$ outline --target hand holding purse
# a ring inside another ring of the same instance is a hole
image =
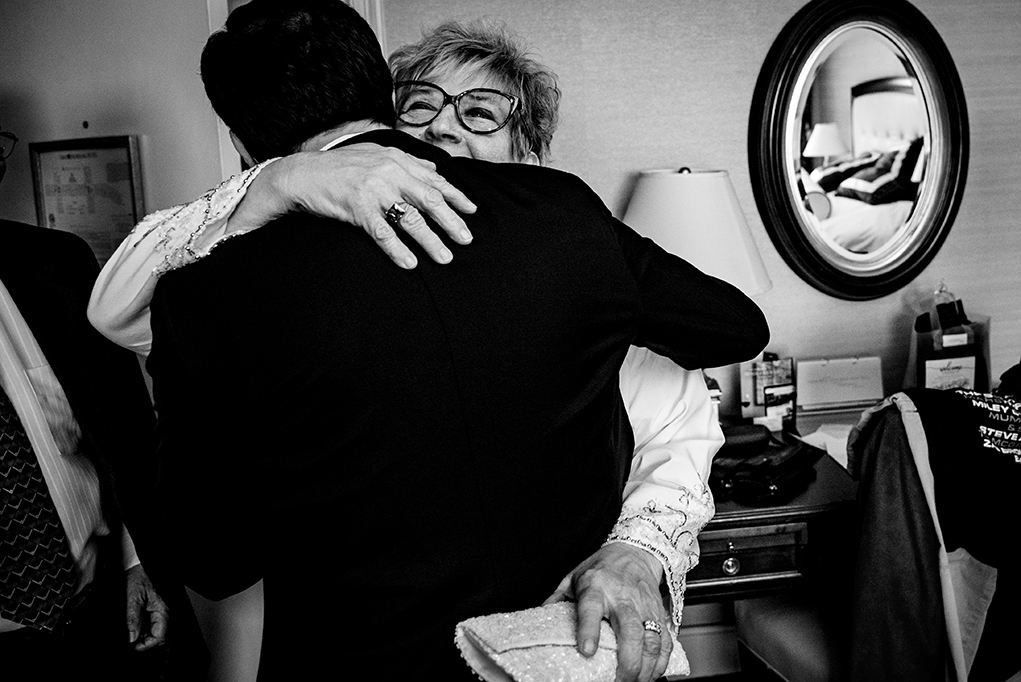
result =
[[[455,642],[468,665],[486,682],[610,682],[614,680],[617,663],[617,643],[609,623],[602,621],[598,650],[590,659],[583,656],[577,651],[575,603],[559,602],[553,604],[511,613],[502,613],[468,619],[458,624],[455,631]],[[665,675],[687,675],[690,671],[688,661],[679,643],[675,643]]]

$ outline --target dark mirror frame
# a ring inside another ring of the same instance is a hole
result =
[[[785,261],[803,280],[829,295],[848,300],[872,300],[892,293],[912,281],[936,255],[951,227],[963,195],[968,164],[968,122],[963,88],[949,51],[934,27],[919,10],[904,0],[814,0],[795,14],[778,36],[768,54],[756,84],[751,107],[749,129],[749,166],[755,199],[768,234]],[[857,269],[852,262],[840,268],[819,252],[803,228],[799,208],[792,197],[789,176],[785,166],[788,117],[796,84],[804,69],[814,67],[809,62],[815,49],[834,32],[859,21],[895,34],[902,44],[910,66],[929,91],[926,103],[931,129],[940,135],[942,155],[933,169],[939,171],[925,206],[915,208],[924,212],[907,248],[898,257],[880,267]]]

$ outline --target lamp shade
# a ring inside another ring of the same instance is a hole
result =
[[[727,171],[691,171],[683,170],[650,170],[641,173],[624,217],[624,222],[668,251],[683,258],[704,272],[731,283],[749,296],[769,291],[772,285],[750,233]]]
[[[849,151],[841,138],[837,123],[819,123],[814,126],[801,156],[813,158],[820,157],[831,157],[844,154]]]

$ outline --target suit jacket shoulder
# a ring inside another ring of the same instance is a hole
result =
[[[465,252],[478,248],[492,224],[503,222],[508,228],[528,230],[537,225],[566,229],[558,239],[576,243],[574,258],[604,264],[607,253],[596,254],[591,250],[593,231],[613,241],[619,263],[626,268],[642,302],[633,344],[649,348],[688,369],[724,366],[752,358],[767,345],[770,330],[761,309],[735,286],[702,272],[615,219],[598,195],[582,179],[568,172],[526,164],[494,163],[457,157],[402,132],[378,130],[353,138],[350,142],[369,141],[396,148],[436,164],[438,172],[480,206],[479,212],[466,218],[470,229],[482,235]],[[506,214],[529,217],[526,224],[506,220]]]
[[[91,290],[91,282],[98,273],[98,264],[88,244],[80,237],[71,233],[4,220],[0,220],[0,275],[8,288],[21,288],[24,284],[33,285],[37,282],[71,282]],[[26,289],[26,296],[32,295]]]

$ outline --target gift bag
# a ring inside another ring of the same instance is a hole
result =
[[[924,314],[918,317],[912,329],[907,367],[904,383],[905,388],[915,387],[941,389],[961,388],[987,392],[990,384],[989,370],[991,357],[989,340],[991,320],[989,316],[973,315],[968,321],[974,333],[974,343],[936,350],[935,336],[936,332],[929,330],[922,320],[928,316]]]

